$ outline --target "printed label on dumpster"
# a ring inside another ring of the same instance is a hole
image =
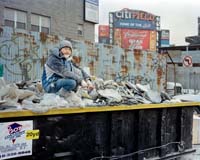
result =
[[[38,130],[30,130],[26,131],[26,139],[28,140],[39,139],[39,137],[40,131]]]
[[[8,122],[0,123],[0,160],[8,159],[18,157],[30,155],[32,155],[32,140],[27,140],[26,137],[26,131],[31,130],[33,130],[33,121],[29,120],[31,121],[22,121]]]

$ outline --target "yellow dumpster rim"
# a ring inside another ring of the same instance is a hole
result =
[[[183,102],[179,103],[169,103],[151,104],[146,104],[128,105],[110,106],[93,106],[81,108],[80,107],[66,108],[60,108],[56,107],[55,109],[52,109],[44,113],[35,113],[29,110],[17,110],[9,111],[11,110],[0,111],[0,118],[22,117],[38,116],[53,115],[74,114],[77,113],[81,113],[100,112],[119,111],[133,110],[150,109],[168,108],[185,107],[196,107],[200,106],[200,103],[198,102]]]

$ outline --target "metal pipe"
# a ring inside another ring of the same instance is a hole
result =
[[[174,91],[174,95],[176,95],[176,67],[174,62],[173,61],[173,60],[170,55],[168,51],[163,52],[166,53],[168,56],[170,60],[174,66],[174,82],[175,84],[174,89],[175,87]],[[166,77],[167,77],[167,71],[166,73]],[[167,67],[166,66],[166,68],[167,68]],[[167,79],[168,78],[166,78],[166,79]]]

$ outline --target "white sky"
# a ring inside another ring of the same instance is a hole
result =
[[[107,26],[108,22],[109,24],[108,17],[109,12],[112,12],[120,10],[124,8],[134,9],[139,10],[141,10],[152,13],[152,14],[160,16],[161,20],[161,29],[169,29],[170,31],[170,44],[181,45],[186,45],[185,38],[187,36],[194,36],[198,34],[198,30],[197,21],[198,17],[200,17],[200,0],[99,0],[99,24],[106,24]]]

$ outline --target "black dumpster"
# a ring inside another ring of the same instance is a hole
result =
[[[154,158],[155,159],[165,159],[182,155],[188,153],[193,152],[192,145],[192,133],[193,111],[193,107],[200,105],[196,103],[178,103],[176,104],[155,104],[127,106],[96,107],[61,109],[55,109],[43,114],[36,114],[29,111],[7,112],[0,112],[0,123],[10,122],[12,124],[17,121],[26,121],[31,120],[33,123],[33,130],[39,130],[39,138],[32,141],[32,155],[28,156],[18,156],[17,159],[22,160],[56,159],[65,160],[89,160],[106,159],[141,160]],[[0,143],[0,153],[2,153],[1,148],[2,148]]]

